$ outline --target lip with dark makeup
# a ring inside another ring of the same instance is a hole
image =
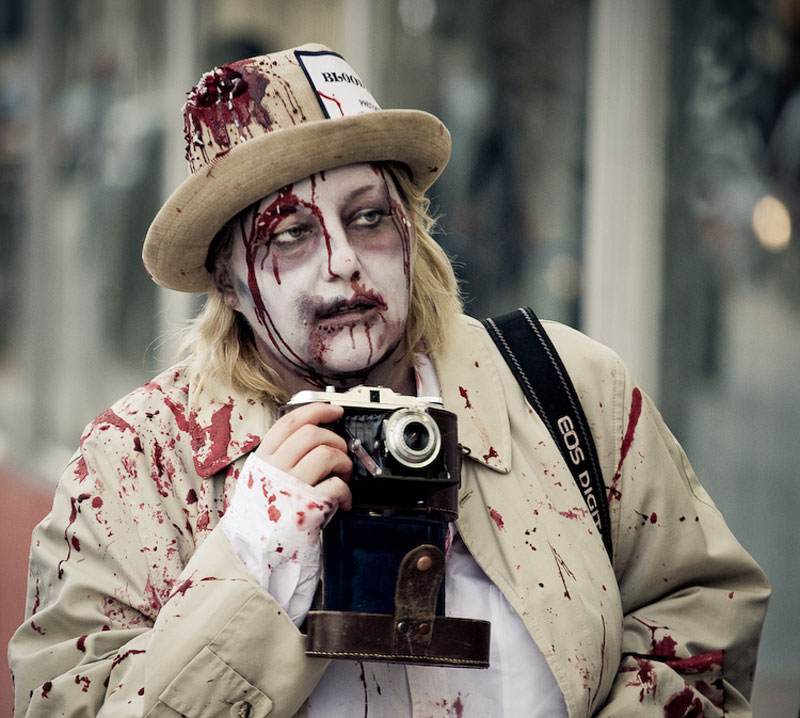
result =
[[[322,302],[313,307],[311,314],[318,327],[333,328],[347,326],[362,322],[368,322],[387,309],[387,305],[384,299],[376,292],[372,290],[356,292],[350,299],[340,298]]]

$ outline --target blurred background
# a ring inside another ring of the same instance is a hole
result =
[[[170,333],[197,308],[198,299],[159,289],[148,280],[140,261],[141,241],[164,197],[185,177],[181,104],[201,73],[220,63],[318,39],[347,56],[383,107],[418,107],[438,114],[454,134],[453,161],[431,195],[442,220],[441,242],[456,261],[473,316],[485,316],[528,303],[543,317],[565,321],[617,349],[658,404],[735,533],[765,569],[775,588],[760,651],[754,702],[757,716],[796,716],[800,698],[800,537],[796,523],[800,492],[800,0],[143,0],[3,0],[0,7],[0,557],[2,645],[22,618],[29,531],[48,509],[55,482],[88,421],[170,362],[175,345]],[[0,680],[0,714],[10,713],[11,687],[4,674]]]

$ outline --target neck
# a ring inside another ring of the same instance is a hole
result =
[[[412,356],[401,346],[397,347],[378,363],[360,372],[321,373],[311,372],[305,375],[290,367],[275,362],[274,356],[258,341],[260,353],[279,374],[280,382],[290,397],[302,390],[321,390],[330,385],[341,391],[360,385],[387,387],[400,394],[416,396],[416,379]]]

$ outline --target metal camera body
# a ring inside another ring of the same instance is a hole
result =
[[[342,405],[344,412],[340,419],[326,426],[344,438],[354,465],[349,484],[353,498],[353,508],[349,511],[338,511],[323,532],[322,608],[329,610],[368,613],[390,613],[394,612],[395,584],[403,556],[423,544],[435,546],[444,552],[448,521],[456,520],[461,456],[458,443],[456,415],[444,409],[440,399],[401,395],[385,387],[360,386],[341,393],[331,388],[325,391],[301,391],[281,411],[281,415],[311,401]],[[440,612],[444,610],[444,590],[443,585],[437,602]]]
[[[385,513],[404,512],[435,514],[448,521],[457,518],[457,495],[460,478],[460,451],[458,443],[456,415],[444,409],[440,398],[401,395],[385,387],[359,386],[339,394],[331,386],[325,391],[302,391],[292,397],[281,413],[311,402],[322,402],[343,406],[343,417],[327,426],[346,440],[353,467],[350,482],[354,509]]]

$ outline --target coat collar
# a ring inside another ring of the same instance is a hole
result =
[[[498,357],[488,336],[480,323],[468,317],[462,317],[450,327],[442,350],[433,358],[439,381],[445,408],[457,414],[459,441],[473,459],[498,472],[509,473],[511,466],[511,445],[509,417],[502,385],[496,362]]]
[[[268,427],[273,423],[276,413],[274,404],[243,395],[217,379],[208,379],[199,389],[190,385],[187,404],[183,416],[172,407],[180,428],[190,434],[191,438],[195,470],[202,479],[210,477],[258,446]]]
[[[459,441],[473,459],[498,472],[508,473],[511,466],[511,448],[509,419],[502,386],[491,344],[478,321],[463,317],[450,327],[442,350],[433,357],[445,408],[458,416]],[[199,388],[189,386],[185,408],[175,401],[171,407],[180,428],[191,436],[195,468],[199,476],[207,479],[258,446],[267,429],[275,420],[277,409],[273,403],[252,398],[237,392],[219,380],[209,379]]]

